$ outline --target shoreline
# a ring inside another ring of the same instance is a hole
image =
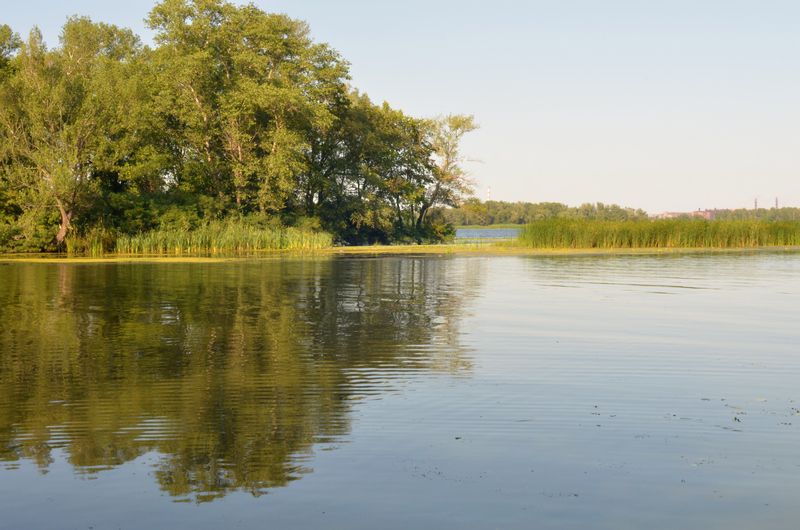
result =
[[[70,256],[63,254],[0,254],[0,264],[19,263],[147,263],[215,263],[288,257],[304,257],[308,258],[358,256],[413,256],[417,255],[436,256],[510,256],[555,257],[650,256],[717,254],[800,253],[800,246],[783,246],[732,248],[697,247],[693,248],[618,248],[614,249],[568,248],[556,249],[534,248],[497,244],[442,244],[438,245],[417,245],[338,247],[312,250],[267,250],[238,255],[220,253],[219,255],[146,255],[108,254],[100,257]]]

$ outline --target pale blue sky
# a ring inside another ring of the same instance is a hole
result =
[[[352,65],[353,84],[378,101],[384,100],[415,115],[428,116],[444,113],[474,113],[482,128],[465,142],[465,153],[477,162],[468,165],[483,199],[490,185],[493,198],[508,200],[621,203],[654,211],[723,207],[752,207],[754,197],[770,205],[778,195],[783,204],[800,206],[800,0],[569,0],[525,1],[407,0],[399,3],[353,0],[279,0],[253,2],[266,10],[280,11],[309,22],[315,39],[332,44]],[[38,23],[49,43],[56,45],[59,27],[70,13],[134,28],[148,42],[149,34],[141,21],[155,2],[142,0],[0,1],[0,20],[23,34]]]

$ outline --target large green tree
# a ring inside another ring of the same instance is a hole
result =
[[[301,174],[307,172],[305,151],[309,148],[310,131],[325,130],[335,120],[330,108],[344,93],[347,67],[329,46],[312,43],[305,24],[283,15],[266,13],[253,6],[238,7],[218,0],[167,0],[154,8],[148,19],[149,26],[156,31],[157,48],[154,58],[161,88],[159,109],[175,143],[176,165],[179,169],[177,184],[193,192],[208,194],[227,201],[232,196],[238,210],[256,209],[265,212],[279,212],[295,190]]]
[[[0,87],[0,126],[3,131],[0,156],[11,161],[6,168],[6,178],[22,211],[29,215],[51,210],[57,210],[59,222],[54,238],[60,245],[72,228],[76,217],[90,207],[98,173],[113,168],[123,155],[120,151],[124,125],[119,119],[122,111],[116,89],[123,73],[121,67],[140,50],[139,40],[131,32],[110,25],[95,23],[85,18],[72,18],[64,26],[59,49],[48,50],[38,30],[34,29],[12,61],[13,72]]]
[[[353,91],[347,101],[339,110],[335,124],[312,145],[310,164],[312,170],[302,191],[307,214],[321,217],[327,227],[347,241],[353,243],[377,241],[387,242],[407,236],[413,236],[416,211],[426,185],[432,180],[432,148],[425,140],[425,122],[406,115],[386,104],[376,105],[365,95]]]
[[[421,198],[416,221],[417,229],[422,229],[431,208],[437,205],[455,207],[459,206],[462,200],[473,193],[472,185],[463,166],[464,161],[460,151],[461,142],[464,136],[478,128],[473,116],[455,115],[449,115],[429,122],[427,134],[427,139],[430,143],[434,158],[434,166],[430,183],[426,187]]]

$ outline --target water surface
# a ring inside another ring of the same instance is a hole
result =
[[[503,240],[510,240],[518,237],[521,228],[460,228],[456,230],[456,240],[461,241]]]
[[[799,254],[573,257],[406,257],[254,260],[219,263],[0,264],[0,528],[532,528],[796,528],[800,514],[800,399]]]

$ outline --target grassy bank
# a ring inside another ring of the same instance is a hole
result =
[[[518,245],[528,248],[553,249],[573,249],[708,248],[712,249],[769,247],[774,246],[800,246],[800,222],[795,221],[775,222],[753,220],[729,221],[712,221],[687,219],[619,221],[552,219],[530,224],[523,228],[517,241]]]
[[[238,253],[271,250],[314,250],[332,247],[332,237],[327,233],[297,228],[265,227],[250,225],[228,221],[210,223],[190,231],[174,230],[156,230],[132,236],[121,236],[116,239],[114,251],[119,254],[153,254],[168,255]]]

